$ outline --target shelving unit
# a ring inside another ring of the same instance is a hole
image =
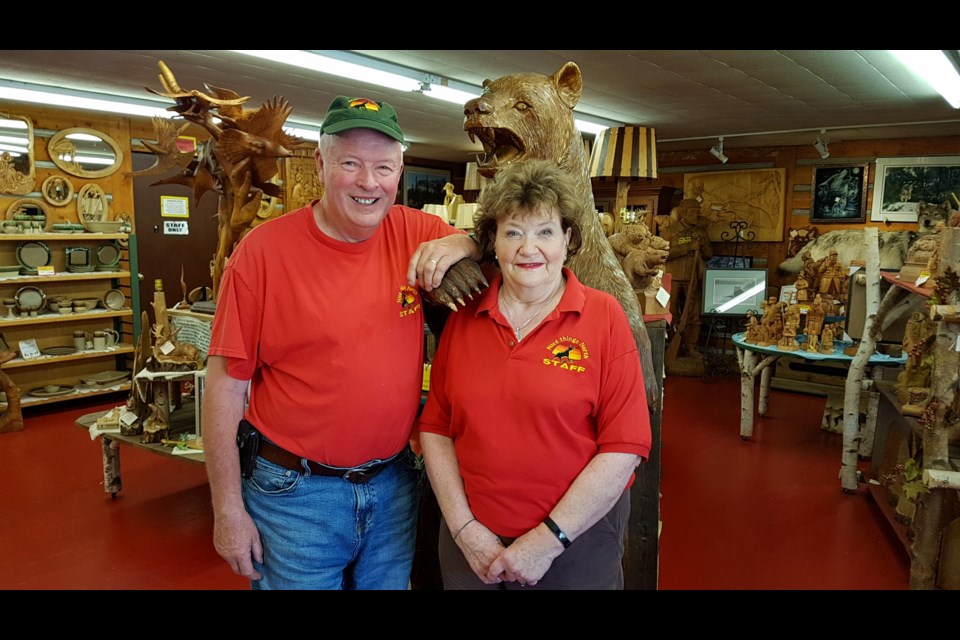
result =
[[[918,461],[922,468],[922,482],[926,490],[915,498],[916,507],[905,533],[901,532],[885,488],[871,484],[870,492],[907,548],[911,559],[910,589],[960,589],[958,574],[956,536],[950,541],[945,532],[950,530],[956,531],[960,517],[960,466],[955,445],[949,445],[949,433],[940,418],[936,403],[951,404],[955,391],[947,381],[956,379],[958,365],[954,345],[958,343],[958,326],[954,318],[940,318],[932,313],[930,318],[937,318],[937,337],[926,357],[934,357],[933,382],[928,409],[934,407],[934,420],[929,423],[901,414],[901,405],[893,384],[876,383],[881,402],[871,461],[871,473],[876,479],[893,473],[895,467],[910,458]],[[894,273],[881,276],[894,285],[885,296],[881,308],[890,300],[910,294],[930,298],[932,292],[928,289],[899,281]],[[954,243],[952,230],[944,229],[941,236],[940,254],[942,263],[950,264],[956,261],[945,259]]]
[[[81,384],[81,378],[103,371],[130,369],[128,358],[134,351],[134,344],[139,332],[139,293],[136,258],[136,236],[117,233],[33,233],[29,234],[0,234],[0,265],[18,265],[17,248],[26,242],[41,242],[48,248],[54,273],[50,275],[0,275],[0,299],[13,299],[20,288],[30,286],[39,288],[48,300],[51,296],[66,296],[72,299],[102,300],[108,291],[118,288],[127,298],[122,309],[97,308],[63,314],[52,312],[46,304],[34,315],[23,315],[15,306],[11,312],[0,306],[0,335],[10,349],[19,350],[21,340],[34,339],[41,352],[54,347],[73,347],[73,331],[81,331],[89,335],[98,330],[114,330],[121,336],[118,345],[102,349],[90,349],[62,355],[43,355],[27,359],[20,356],[2,365],[2,369],[9,375],[20,389],[22,406],[26,408],[129,390],[131,381],[100,387],[89,387]],[[67,248],[87,247],[91,256],[107,243],[117,243],[122,251],[115,271],[67,272]],[[53,395],[34,395],[30,392],[46,386],[75,387],[72,392]]]

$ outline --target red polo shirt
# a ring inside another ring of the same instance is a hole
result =
[[[447,321],[431,371],[431,390],[419,423],[419,430],[453,438],[467,497],[474,516],[497,534],[512,537],[522,535],[548,515],[586,465],[599,453],[620,452],[648,457],[652,440],[643,380],[635,341],[622,308],[612,295],[583,286],[569,269],[563,269],[568,285],[558,305],[535,330],[518,342],[496,302],[502,280],[499,276],[482,295]]]

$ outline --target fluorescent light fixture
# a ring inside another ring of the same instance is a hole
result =
[[[458,89],[434,83],[424,83],[422,93],[426,96],[456,104],[463,105],[467,102],[480,96],[482,92],[478,91],[472,92]]]
[[[0,99],[54,106],[82,109],[92,111],[105,112],[136,116],[172,118],[177,114],[166,110],[164,103],[147,100],[120,99],[110,96],[61,88],[55,88],[16,82],[0,79]],[[151,107],[151,102],[156,105]]]
[[[617,128],[624,125],[611,124],[613,125],[598,124],[593,122],[589,122],[575,117],[575,125],[578,131],[582,133],[597,135],[602,131],[608,128]]]
[[[10,156],[15,157],[19,157],[28,153],[28,150],[25,148],[7,144],[0,143],[0,150],[7,152]]]
[[[375,69],[369,66],[303,50],[231,50],[232,52],[312,70],[403,91],[418,91],[421,87],[421,80],[396,73]]]
[[[723,142],[724,138],[720,135],[718,144],[714,146],[710,149],[710,153],[722,163],[726,164],[729,158],[725,154],[723,150]]]
[[[432,98],[460,105],[482,95],[482,88],[446,79],[421,71],[400,66],[344,51],[330,50],[315,51],[299,50],[229,50],[236,53],[359,81],[397,90],[416,92]],[[580,132],[596,135],[604,129],[624,125],[612,121],[602,124],[575,118],[575,126]]]
[[[319,130],[304,129],[302,128],[290,126],[284,126],[283,129],[286,133],[306,140],[319,141],[320,135]]]
[[[949,104],[955,108],[960,108],[960,75],[945,53],[940,50],[889,50],[897,59],[915,74],[922,78],[943,96]]]

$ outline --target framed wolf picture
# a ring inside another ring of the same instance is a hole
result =
[[[939,205],[952,203],[951,194],[960,194],[960,156],[930,156],[923,157],[878,158],[876,162],[875,181],[871,215],[871,221],[884,222],[917,222],[921,203]]]
[[[810,213],[810,219],[813,224],[828,223],[860,223],[865,222],[867,197],[867,165],[838,165],[814,166],[811,186],[812,198]]]

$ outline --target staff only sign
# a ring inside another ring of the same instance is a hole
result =
[[[189,235],[188,224],[186,220],[165,220],[163,223],[164,235]]]

